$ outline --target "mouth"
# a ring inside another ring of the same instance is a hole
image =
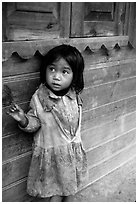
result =
[[[56,83],[52,83],[53,87],[58,88],[62,87],[61,86],[60,84]]]

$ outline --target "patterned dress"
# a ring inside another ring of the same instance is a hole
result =
[[[25,131],[30,132],[35,132],[34,138],[33,151],[32,159],[29,172],[27,186],[27,191],[31,196],[46,197],[50,197],[54,195],[66,196],[74,194],[86,184],[88,178],[87,163],[87,159],[85,151],[83,147],[80,135],[81,117],[81,104],[79,98],[78,101],[75,92],[71,90],[64,96],[57,96],[50,91],[46,86],[41,84],[40,86],[32,97],[30,104],[31,109],[26,115],[29,122],[26,128],[21,128]]]

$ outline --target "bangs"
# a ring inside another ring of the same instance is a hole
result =
[[[72,86],[76,91],[78,94],[84,87],[83,73],[84,69],[84,62],[83,58],[81,54],[75,47],[68,45],[62,44],[50,50],[44,57],[40,71],[40,76],[42,83],[45,83],[46,70],[47,66],[51,64],[55,61],[60,60],[58,59],[63,58],[68,63],[72,70],[73,74],[73,79]]]

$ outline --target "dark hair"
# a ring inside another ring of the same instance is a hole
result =
[[[51,49],[43,58],[42,63],[40,69],[40,79],[43,84],[46,82],[46,70],[47,66],[54,62],[56,60],[62,58],[64,58],[70,66],[72,70],[73,74],[73,80],[71,86],[71,87],[75,89],[76,93],[78,93],[82,91],[84,87],[83,71],[84,69],[84,61],[82,56],[80,52],[74,47],[69,45],[63,44],[58,46],[57,46]]]

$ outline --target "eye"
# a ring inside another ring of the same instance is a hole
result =
[[[65,70],[63,70],[63,74],[69,74],[69,71]]]
[[[55,68],[52,66],[50,66],[49,69],[51,72],[55,72]]]

